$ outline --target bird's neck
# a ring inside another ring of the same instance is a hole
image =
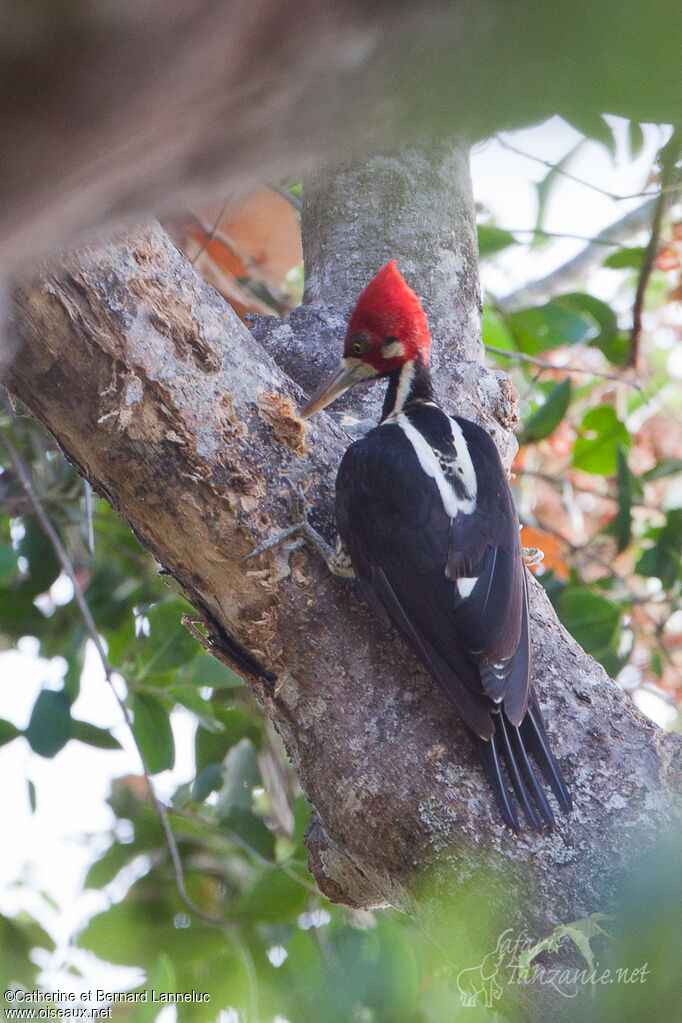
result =
[[[381,417],[382,422],[401,413],[406,405],[413,403],[423,403],[435,400],[429,368],[419,358],[413,361],[408,361],[399,368],[390,373],[388,377],[388,384]]]

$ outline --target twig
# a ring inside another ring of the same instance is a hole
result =
[[[193,264],[196,261],[208,242],[212,240],[218,241],[240,261],[251,277],[263,283],[265,279],[256,260],[244,251],[231,239],[229,235],[215,225],[209,226],[198,213],[192,212],[187,214],[207,236],[204,244],[192,260]]]
[[[537,528],[553,536],[567,547],[573,555],[582,555],[588,560],[598,565],[608,572],[610,576],[620,583],[626,596],[622,599],[628,599],[634,608],[641,608],[646,615],[653,621],[643,605],[652,603],[650,596],[640,594],[629,584],[629,580],[615,569],[613,565],[613,560],[609,560],[594,549],[594,542],[598,535],[597,531],[581,543],[575,543],[559,530],[536,517]],[[523,523],[527,525],[532,527],[530,523]]]
[[[281,317],[291,307],[279,290],[267,277],[260,268],[258,261],[241,249],[225,232],[218,228],[215,224],[211,227],[197,214],[193,212],[188,214],[191,219],[206,235],[204,242],[191,261],[194,265],[211,240],[215,240],[224,246],[243,266],[251,280],[256,282],[266,294],[268,301],[263,304],[264,308],[269,307]],[[249,295],[253,298],[259,298],[250,291]],[[241,285],[247,290],[247,285]]]
[[[93,500],[92,487],[88,481],[84,479],[85,514],[86,516],[86,533],[88,548],[91,555],[94,555],[95,547],[93,516]]]
[[[512,311],[524,305],[532,304],[566,289],[567,285],[583,276],[590,267],[603,259],[603,244],[620,245],[650,223],[657,199],[648,200],[600,232],[599,239],[590,240],[589,244],[576,255],[542,278],[522,286],[496,301],[504,311]]]
[[[483,347],[491,353],[505,357],[531,363],[544,369],[570,373],[579,373],[598,378],[624,383],[643,393],[644,389],[641,384],[622,376],[576,366],[555,364],[526,353],[501,349],[487,344]]]
[[[596,192],[614,201],[620,201],[629,200],[655,194],[642,191],[626,195],[619,195],[602,188],[601,187],[576,176],[553,163],[543,158],[527,152],[506,141],[499,135],[495,135],[496,140],[506,149],[520,156],[533,161],[550,169],[572,181]]]
[[[259,864],[270,868],[274,865],[272,860],[269,860],[229,827],[221,821],[220,832],[227,835],[231,842],[249,854]],[[213,823],[199,814],[184,809],[170,806],[167,811],[172,815],[199,825],[207,829],[215,827]],[[315,895],[319,895],[319,891],[315,885],[300,877],[291,866],[289,862],[277,862],[277,867],[303,888]]]
[[[183,868],[176,841],[170,825],[166,808],[156,794],[143,752],[135,734],[130,710],[116,691],[113,679],[114,670],[109,662],[93,618],[77,577],[74,567],[62,543],[33,487],[29,470],[15,450],[7,434],[4,430],[0,436],[0,441],[5,449],[19,479],[41,525],[51,543],[60,565],[72,584],[76,601],[88,634],[97,651],[107,680],[129,730],[138,753],[154,809],[162,826],[171,857],[179,893],[187,908],[206,922],[223,927],[235,927],[235,921],[224,919],[205,912],[192,901],[186,890]]]
[[[668,204],[667,190],[672,182],[679,148],[678,133],[674,132],[667,143],[660,151],[661,187],[654,206],[650,237],[645,252],[639,276],[633,309],[632,326],[629,343],[627,365],[633,367],[637,365],[639,353],[639,345],[642,329],[642,316],[645,296],[657,252],[663,217]]]
[[[229,203],[230,199],[229,197],[225,201],[211,229],[206,233],[206,237],[198,250],[190,261],[194,265],[199,257],[213,238],[217,230]]]
[[[543,228],[515,228],[498,225],[500,230],[513,234],[531,234],[542,237],[583,241],[593,245],[600,245],[608,247],[618,246],[620,242],[616,240],[605,237],[590,238],[589,236],[565,232],[557,232],[549,231]]]
[[[267,188],[283,197],[292,207],[300,213],[302,209],[302,200],[290,190],[284,186],[267,182],[266,183]]]

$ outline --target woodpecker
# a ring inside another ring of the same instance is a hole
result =
[[[527,571],[522,557],[518,521],[509,482],[495,445],[488,433],[473,422],[444,413],[436,399],[429,369],[431,341],[425,311],[392,260],[381,269],[361,294],[348,324],[342,361],[329,379],[300,413],[304,419],[327,406],[350,387],[362,381],[385,379],[388,384],[379,425],[346,450],[336,480],[336,514],[339,537],[335,561],[342,574],[354,574],[373,613],[387,627],[393,626],[404,636],[473,734],[478,755],[505,822],[517,832],[520,825],[512,791],[532,829],[541,830],[554,825],[553,812],[531,762],[531,756],[562,811],[569,812],[572,802],[559,768],[551,752],[539,705],[530,683],[531,657]]]

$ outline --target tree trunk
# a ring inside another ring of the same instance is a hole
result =
[[[295,412],[307,389],[339,354],[344,316],[358,291],[387,257],[397,255],[410,283],[422,294],[435,325],[438,390],[502,438],[515,417],[509,382],[481,367],[473,209],[465,156],[438,150],[433,165],[422,151],[317,177],[306,192],[303,225],[307,265],[306,306],[285,323],[267,320],[253,325],[259,343],[153,222],[114,240],[73,253],[15,291],[15,322],[19,348],[6,385],[54,435],[71,461],[128,522],[144,546],[178,581],[208,627],[215,654],[239,670],[280,733],[315,814],[307,839],[311,869],[323,893],[352,906],[420,907],[416,867],[429,866],[436,895],[450,891],[478,871],[483,853],[488,877],[504,876],[507,889],[530,893],[511,907],[507,927],[519,921],[540,938],[555,925],[603,909],[620,866],[673,818],[681,737],[665,733],[644,717],[561,627],[540,585],[531,586],[534,680],[557,756],[573,793],[574,809],[550,834],[512,833],[502,823],[464,727],[406,645],[376,623],[354,585],[330,576],[316,553],[276,549],[244,564],[243,557],[290,523],[285,474],[304,483],[314,525],[331,539],[334,476],[348,438],[337,413],[319,415],[306,426]],[[379,402],[375,392],[349,407],[362,418]]]

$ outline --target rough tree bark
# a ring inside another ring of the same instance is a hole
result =
[[[258,322],[259,344],[154,223],[115,239],[71,253],[16,289],[14,325],[20,347],[5,384],[49,430],[81,473],[127,520],[142,543],[178,581],[208,627],[215,654],[238,669],[280,733],[315,814],[307,839],[311,870],[326,895],[354,906],[392,905],[413,910],[418,902],[415,866],[431,865],[436,890],[447,892],[478,869],[483,851],[489,876],[504,873],[507,888],[531,892],[510,911],[539,937],[557,924],[603,908],[620,865],[673,819],[681,750],[679,738],[652,725],[563,630],[540,586],[532,585],[534,679],[558,757],[574,794],[575,808],[551,834],[512,834],[501,822],[468,740],[451,707],[403,644],[377,624],[352,585],[330,576],[315,553],[272,551],[244,565],[243,556],[289,523],[284,473],[304,482],[314,525],[331,538],[334,475],[349,437],[341,424],[352,416],[319,414],[306,428],[295,412],[311,379],[304,356],[318,349],[320,362],[336,360],[341,342],[341,319],[361,284],[388,255],[397,255],[436,321],[442,312],[448,327],[437,331],[438,386],[470,414],[502,433],[513,421],[512,394],[504,378],[481,367],[473,213],[465,158],[439,149],[431,174],[422,176],[424,153],[343,171],[336,182],[318,179],[311,185],[304,224],[309,304],[286,324]],[[334,273],[326,268],[330,239],[348,255],[333,254]],[[361,217],[369,198],[388,215]]]

